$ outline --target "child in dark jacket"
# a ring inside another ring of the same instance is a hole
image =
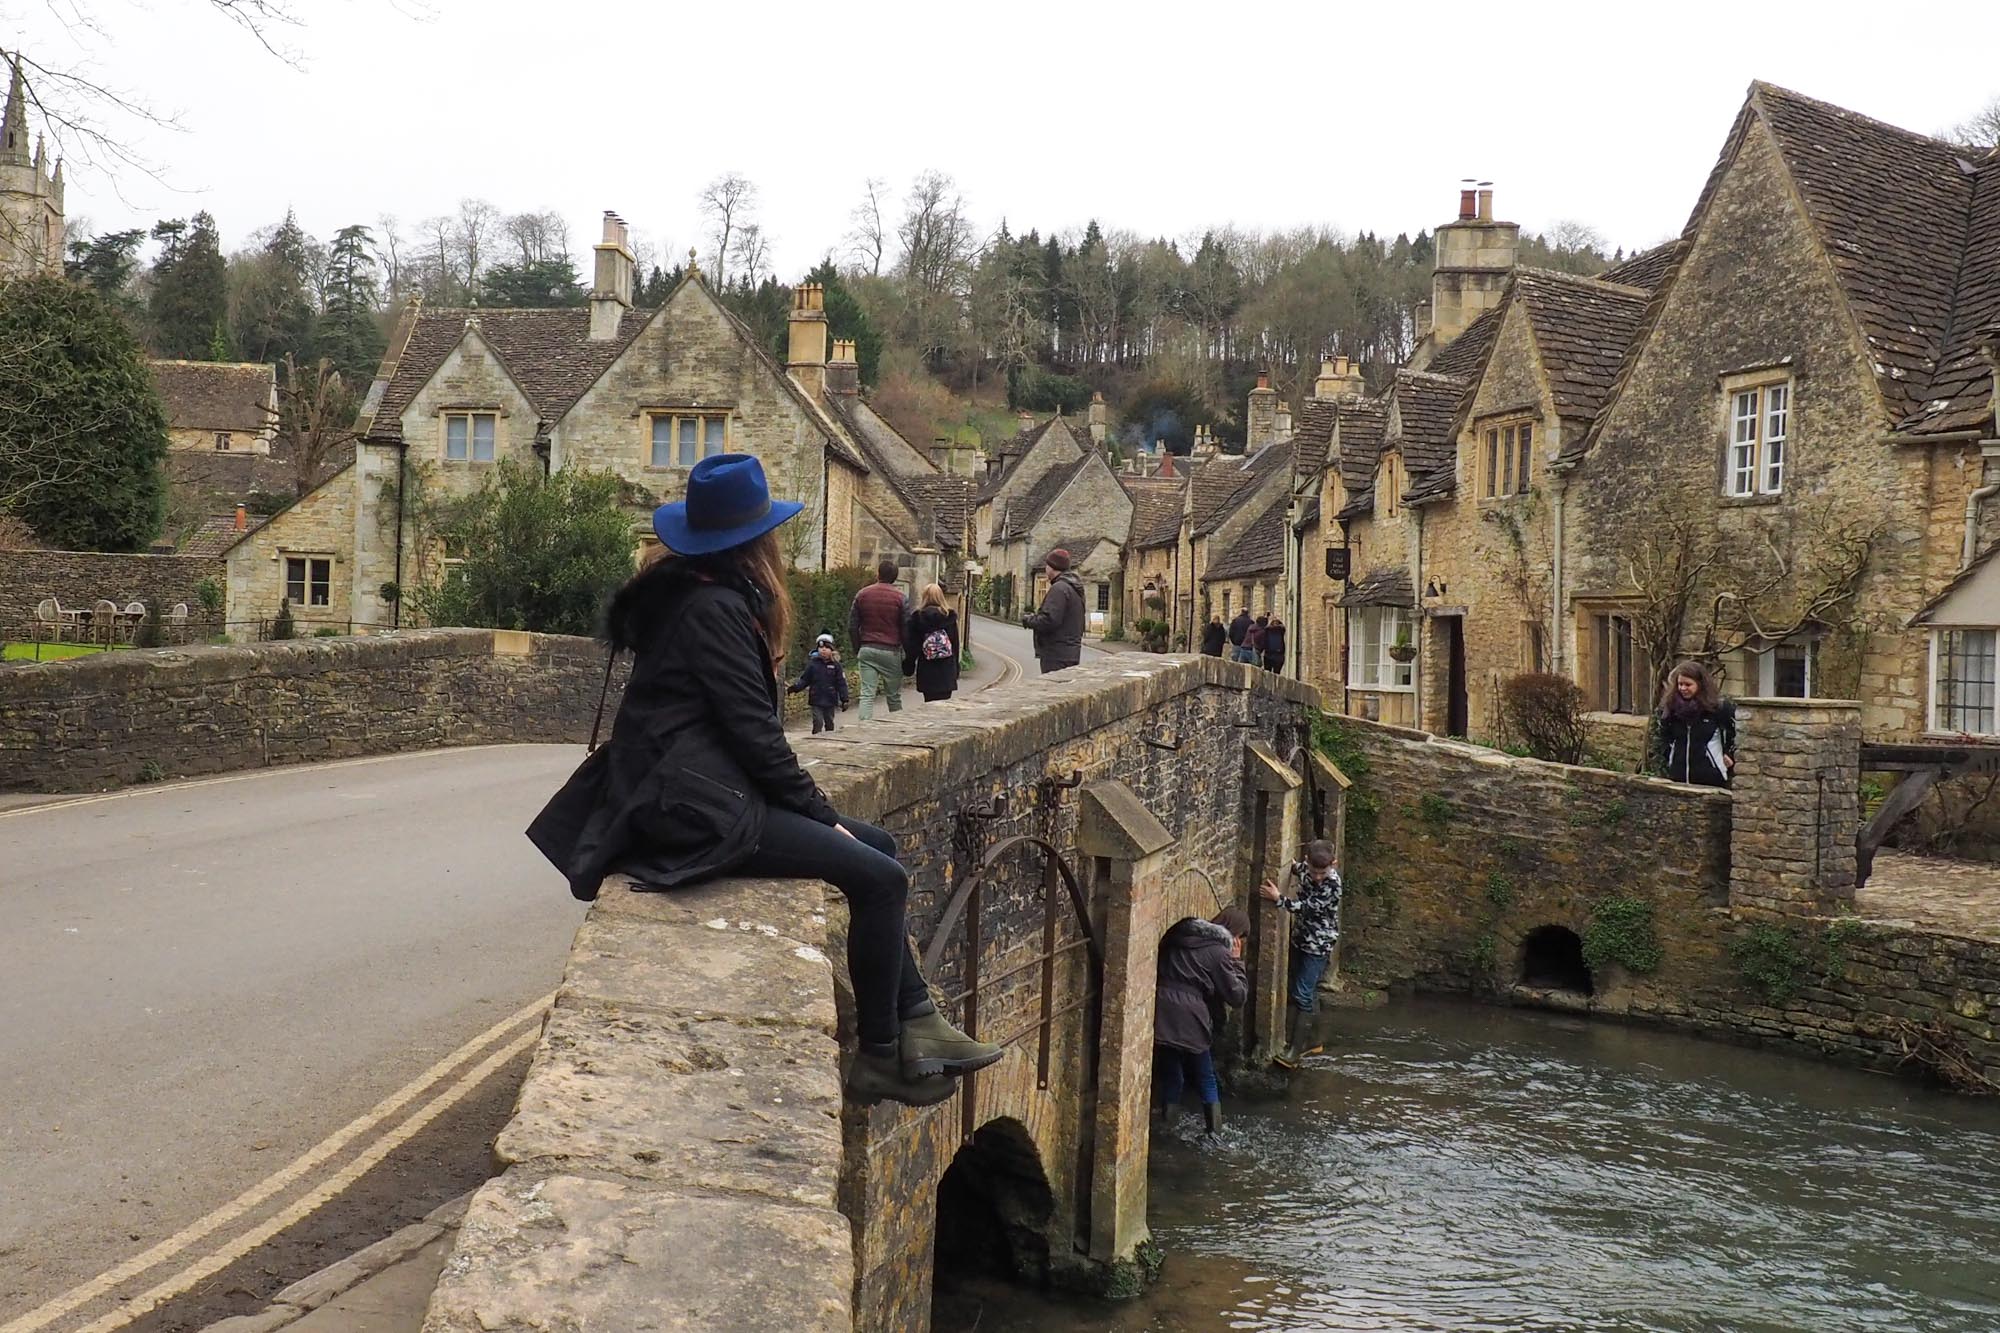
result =
[[[1210,921],[1192,917],[1177,922],[1164,936],[1159,949],[1155,1017],[1156,1068],[1160,1083],[1160,1100],[1170,1128],[1186,1085],[1193,1083],[1201,1098],[1209,1134],[1220,1133],[1221,1121],[1219,1090],[1213,1059],[1213,1040],[1221,1009],[1242,1005],[1247,998],[1247,983],[1241,959],[1250,924],[1247,912],[1232,906]]]
[[[831,634],[821,634],[798,680],[789,687],[788,693],[808,692],[808,701],[812,714],[812,734],[835,730],[835,711],[848,707],[850,690]]]

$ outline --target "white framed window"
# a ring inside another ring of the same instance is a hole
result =
[[[1746,650],[1744,655],[1747,668],[1745,685],[1758,698],[1815,698],[1816,668],[1816,644],[1808,637],[1799,637],[1781,642],[1761,650]]]
[[[1404,608],[1384,606],[1352,607],[1348,612],[1348,684],[1350,688],[1392,691],[1407,691],[1413,688],[1413,661],[1398,661],[1392,653],[1399,639],[1406,631],[1414,643],[1414,631],[1409,614]]]
[[[287,556],[284,560],[284,595],[294,606],[321,607],[330,606],[331,582],[331,557]]]
[[[1792,413],[1792,382],[1788,379],[1730,388],[1726,450],[1724,462],[1724,493],[1732,499],[1783,493]]]
[[[651,416],[649,466],[655,468],[690,468],[703,457],[718,455],[727,451],[728,419],[726,414],[680,413],[659,413]]]
[[[2000,730],[1996,725],[1996,639],[2000,634],[1994,628],[1953,628],[1933,631],[1930,644],[1932,689],[1929,730],[1957,734],[1992,735]]]
[[[449,413],[444,416],[444,456],[447,461],[470,462],[493,462],[495,457],[497,414],[489,412]]]

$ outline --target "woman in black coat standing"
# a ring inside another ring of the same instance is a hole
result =
[[[906,624],[905,647],[906,664],[926,702],[950,699],[958,682],[961,644],[958,617],[949,607],[942,586],[933,582],[920,590],[918,607]]]
[[[1735,766],[1736,732],[1734,703],[1722,698],[1714,675],[1698,661],[1684,661],[1675,667],[1664,687],[1656,720],[1656,763],[1661,774],[1675,781],[1705,786],[1728,787]]]
[[[997,1061],[1001,1048],[969,1039],[937,1013],[909,945],[905,908],[910,879],[886,830],[838,813],[797,761],[781,723],[782,688],[771,644],[785,642],[791,613],[777,528],[802,506],[771,499],[757,458],[725,453],[701,460],[689,474],[686,502],[661,505],[653,528],[672,557],[657,560],[630,579],[611,600],[606,626],[614,653],[629,648],[635,661],[607,744],[595,750],[528,829],[530,838],[566,876],[576,897],[593,900],[603,875],[622,871],[649,889],[668,889],[724,875],[825,879],[842,891],[850,906],[847,959],[855,999],[858,1051],[848,1071],[847,1090],[858,1101],[930,1105],[952,1095],[955,1076]]]

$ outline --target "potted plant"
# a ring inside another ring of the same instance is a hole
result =
[[[1389,650],[1389,654],[1395,662],[1408,664],[1416,655],[1416,647],[1412,640],[1408,622],[1399,624],[1396,638]]]

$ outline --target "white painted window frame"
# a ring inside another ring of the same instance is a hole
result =
[[[2000,682],[2000,627],[1984,626],[1942,626],[1931,629],[1928,638],[1927,673],[1927,730],[1932,733],[1954,735],[2000,735],[2000,697],[1988,708],[1987,731],[1972,731],[1947,727],[1940,722],[1941,693],[1939,671],[1943,655],[1941,649],[1943,637],[1948,634],[1983,633],[1993,636],[1990,648],[1995,658],[1995,678]],[[1996,695],[2000,695],[2000,686],[1996,686]]]
[[[1790,375],[1768,375],[1756,377],[1732,377],[1724,381],[1725,425],[1722,489],[1725,498],[1741,500],[1782,496],[1789,460],[1789,443],[1795,407],[1795,385]]]
[[[1348,685],[1350,689],[1389,693],[1414,693],[1414,662],[1397,662],[1390,654],[1400,627],[1408,622],[1411,628],[1411,641],[1415,643],[1415,624],[1407,609],[1393,606],[1348,607]],[[1375,638],[1369,639],[1367,626],[1372,619],[1375,625]]]

